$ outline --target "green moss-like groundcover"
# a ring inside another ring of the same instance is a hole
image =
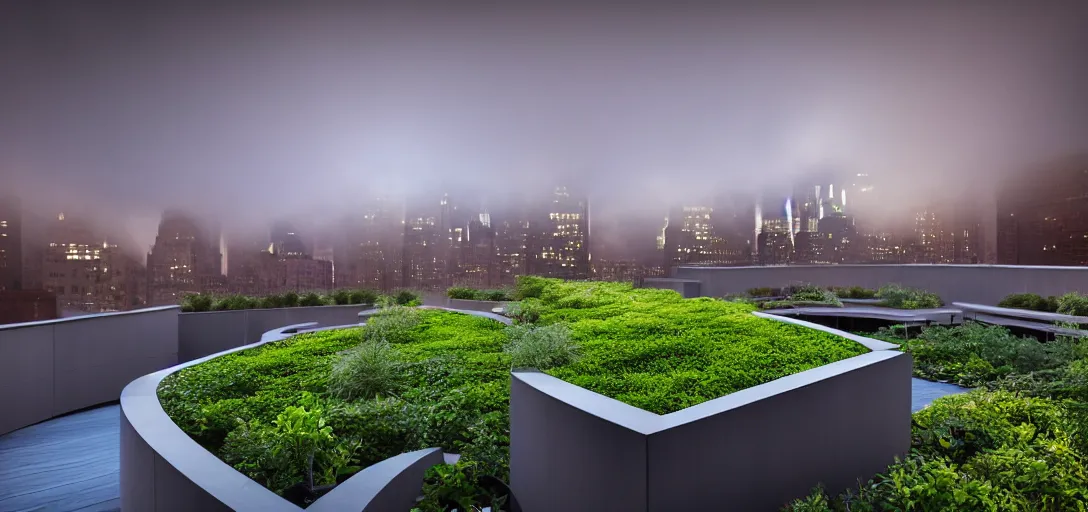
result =
[[[429,309],[407,337],[410,341],[393,345],[401,364],[399,390],[391,396],[353,402],[341,401],[325,392],[331,367],[341,354],[361,342],[362,328],[306,334],[214,359],[178,372],[162,381],[158,397],[172,420],[201,445],[267,487],[282,494],[304,481],[305,469],[285,455],[302,444],[336,456],[315,456],[315,479],[328,483],[398,453],[433,446],[462,455],[462,465],[472,465],[475,472],[506,479],[509,426],[508,414],[511,359],[503,350],[507,339],[504,326],[490,319]],[[752,306],[705,298],[684,300],[672,290],[634,289],[627,284],[576,282],[532,278],[529,294],[539,297],[543,313],[538,323],[567,323],[582,355],[577,361],[546,372],[569,382],[657,414],[665,414],[779,378],[864,353],[867,349],[853,341],[811,329],[754,316]],[[319,433],[306,438],[291,418]]]

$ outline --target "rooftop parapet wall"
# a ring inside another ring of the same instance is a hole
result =
[[[171,306],[116,313],[109,313],[29,323],[0,325],[0,411],[0,435],[26,426],[87,407],[117,400],[124,386],[137,377],[177,363],[178,349],[178,307]]]
[[[752,288],[786,286],[792,284],[809,283],[821,286],[858,286],[874,288],[893,283],[915,288],[921,288],[938,294],[946,303],[961,302],[995,305],[1007,295],[1015,293],[1034,293],[1045,296],[1062,294],[1073,291],[1088,292],[1088,267],[999,266],[995,265],[799,265],[766,267],[679,267],[673,270],[673,278],[697,280],[701,285],[701,295],[716,297],[743,293]]]

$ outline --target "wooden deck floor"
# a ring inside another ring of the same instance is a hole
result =
[[[119,510],[119,405],[110,405],[61,417],[0,436],[0,512],[33,511],[51,512],[58,511],[102,512]]]
[[[0,512],[102,512],[119,511],[119,406],[110,405],[62,417],[0,436]],[[966,391],[957,386],[912,379],[912,411],[917,411],[941,396]]]

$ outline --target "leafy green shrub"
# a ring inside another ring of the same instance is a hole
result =
[[[452,287],[447,289],[447,296],[452,299],[467,300],[476,300],[477,290],[465,287]]]
[[[211,311],[214,300],[212,296],[205,294],[192,294],[184,296],[181,303],[181,312],[204,312]]]
[[[1033,338],[1016,336],[1004,327],[986,325],[974,322],[968,322],[962,325],[953,327],[935,326],[924,329],[917,337],[907,340],[880,332],[873,337],[900,344],[901,349],[913,355],[915,375],[932,380],[951,381],[970,387],[978,386],[1015,374],[1025,374],[1059,368],[1084,355],[1085,348],[1077,340],[1056,340],[1046,343],[1041,343]]]
[[[517,302],[513,302],[506,307],[506,315],[513,319],[517,323],[521,324],[534,323],[538,321],[543,311],[543,308],[539,300],[530,298]]]
[[[364,342],[346,354],[333,366],[328,378],[329,394],[344,400],[370,399],[394,394],[400,386],[399,379],[399,364],[396,351],[385,340]]]
[[[405,306],[393,305],[384,308],[376,314],[368,318],[364,331],[364,339],[370,341],[383,341],[393,344],[405,343],[411,340],[411,332],[421,321],[421,314],[419,310]]]
[[[881,299],[881,305],[887,307],[901,309],[924,309],[941,307],[943,303],[939,296],[928,291],[903,287],[896,284],[889,284],[880,288],[876,295],[877,298]]]
[[[532,368],[543,370],[572,363],[578,358],[578,347],[571,339],[570,329],[565,324],[555,324],[540,326],[536,326],[528,324],[520,324],[508,327],[507,332],[510,342],[504,349],[511,356],[512,364],[515,368]]]
[[[797,302],[829,303],[832,304],[841,304],[836,295],[830,291],[813,285],[805,285],[800,287],[790,295],[790,300]]]
[[[312,470],[314,485],[327,485],[336,483],[338,475],[355,473],[360,468],[349,465],[353,455],[353,446],[339,443],[330,426],[326,424],[321,406],[312,405],[309,409],[301,406],[289,406],[269,424],[254,420],[242,425],[228,435],[222,451],[223,460],[252,479],[281,495],[289,489],[305,481]]]
[[[282,299],[283,307],[295,307],[299,306],[299,295],[294,292],[288,292],[281,295]]]
[[[1058,308],[1058,299],[1052,296],[1044,298],[1036,294],[1027,293],[1021,294],[1012,294],[1005,297],[998,303],[999,307],[1029,310],[1047,312],[1056,312]]]
[[[404,306],[415,306],[421,304],[421,302],[418,294],[408,290],[403,290],[394,295],[394,300],[397,305]]]
[[[329,305],[330,300],[314,292],[310,292],[299,297],[298,304],[301,307],[308,307]]]
[[[1075,292],[1070,292],[1057,299],[1058,306],[1056,312],[1061,314],[1079,316],[1088,316],[1088,296]]]
[[[530,298],[540,298],[549,283],[546,278],[534,276],[517,276],[516,281],[514,295],[513,299],[518,301]]]
[[[747,295],[754,298],[769,297],[776,295],[778,292],[778,290],[768,287],[761,287],[757,288],[751,288],[746,291]]]
[[[377,303],[378,295],[375,291],[367,289],[359,289],[357,290],[351,290],[348,294],[348,304],[356,304],[371,305]]]
[[[832,288],[832,292],[840,299],[874,299],[877,295],[878,291],[858,286],[853,286],[851,287],[838,287]]]

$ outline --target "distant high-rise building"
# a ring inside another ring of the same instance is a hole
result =
[[[290,223],[281,221],[274,224],[270,230],[270,241],[274,254],[280,257],[287,258],[296,258],[305,256],[309,256],[302,238],[295,230]]]
[[[557,187],[552,194],[552,199],[545,215],[532,229],[531,254],[529,273],[539,275],[572,279],[588,279],[590,275],[590,242],[591,230],[589,199],[582,197],[572,196],[566,187]]]
[[[141,306],[145,303],[145,276],[143,267],[120,247],[95,233],[89,224],[79,219],[67,218],[61,213],[47,228],[46,236],[48,243],[43,253],[42,272],[43,285],[46,290],[55,294],[61,310],[67,312],[90,312],[122,311]]]
[[[0,197],[0,291],[7,290],[18,290],[23,288],[23,257],[22,212],[19,200],[15,197]]]
[[[514,283],[516,276],[524,274],[527,268],[528,248],[528,238],[530,222],[524,219],[509,219],[496,223],[495,232],[495,244],[497,259],[498,285],[510,285]]]
[[[434,216],[424,216],[426,211],[418,211],[409,216],[406,220],[404,231],[402,266],[402,287],[421,290],[441,290],[447,286],[448,233],[442,233],[439,219]]]
[[[213,229],[202,229],[196,219],[184,213],[176,211],[168,211],[163,214],[154,246],[148,255],[148,291],[151,305],[175,304],[186,294],[218,291],[227,287],[221,271],[222,263],[219,232]]]
[[[668,268],[683,265],[706,263],[718,263],[715,252],[716,246],[723,242],[718,240],[713,228],[711,220],[713,209],[705,206],[684,206],[671,209],[664,232],[663,248],[664,254],[664,266]]]
[[[1088,155],[1079,155],[1046,165],[1005,182],[997,197],[997,258],[999,264],[1074,266],[1088,265]]]
[[[853,217],[846,215],[840,211],[826,212],[826,214],[819,222],[819,234],[822,242],[821,255],[822,262],[841,264],[846,263],[860,263],[862,249]]]
[[[390,291],[402,286],[401,276],[405,225],[405,209],[403,203],[382,197],[366,202],[363,206],[361,216],[347,219],[341,230],[334,257],[334,264],[337,272],[336,281],[339,287],[346,288],[362,287]]]

